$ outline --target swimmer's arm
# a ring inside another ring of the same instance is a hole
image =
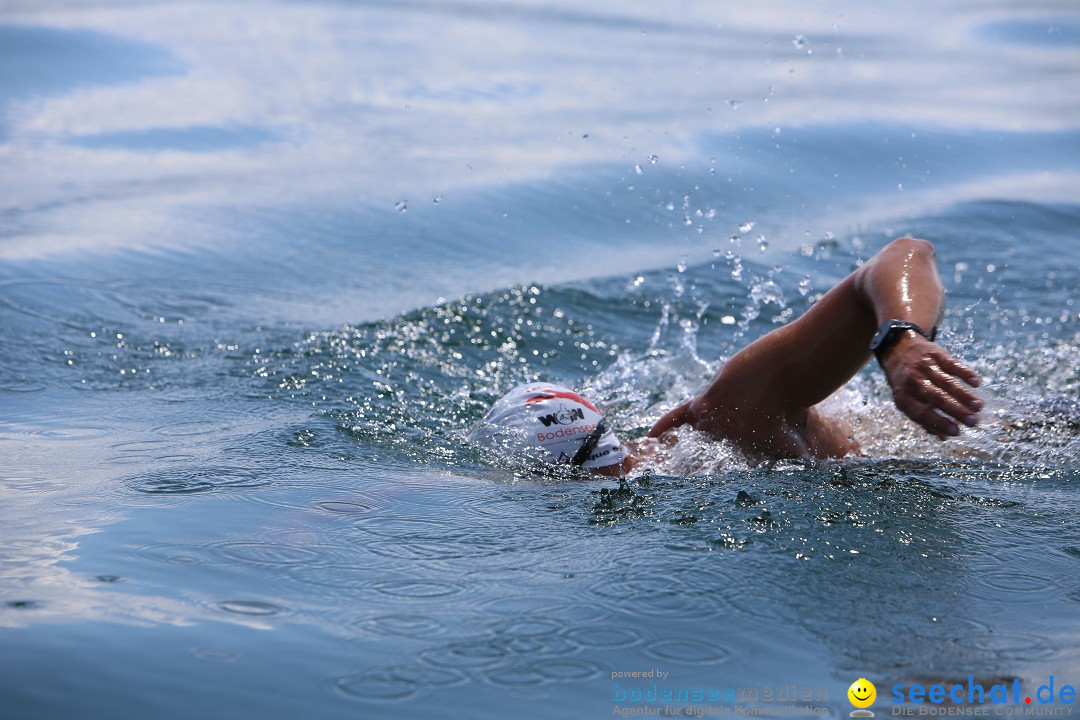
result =
[[[944,293],[936,268],[933,246],[928,242],[904,237],[891,243],[833,288],[799,319],[762,337],[735,355],[701,394],[662,418],[648,434],[655,438],[670,428],[687,423],[701,431],[723,437],[752,433],[755,425],[767,427],[782,419],[797,419],[848,381],[872,356],[867,346],[881,323],[890,319],[910,321],[929,331],[936,323],[944,308]],[[909,330],[883,355],[883,369],[891,387],[897,407],[928,432],[942,438],[959,434],[957,421],[974,425],[982,402],[965,386],[978,386],[978,375],[948,354],[943,348]]]
[[[881,355],[880,364],[892,390],[894,402],[899,409],[928,432],[942,439],[960,434],[958,422],[968,426],[976,426],[983,403],[968,387],[979,387],[981,381],[977,373],[953,357],[942,347],[913,331],[907,331]],[[880,261],[868,263],[854,274],[860,295],[874,311],[876,327],[890,319],[909,320],[929,332],[936,325],[944,311],[944,294],[936,266],[934,248],[929,242],[905,238],[892,244],[879,253]]]

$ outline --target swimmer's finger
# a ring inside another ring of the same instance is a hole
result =
[[[931,404],[925,402],[921,402],[909,409],[901,408],[908,416],[925,430],[943,440],[949,437],[954,437],[960,434],[960,428],[953,420],[937,412]]]
[[[955,359],[946,352],[934,353],[934,358],[943,369],[954,376],[959,378],[972,387],[978,387],[981,383],[981,378],[976,372],[963,363]]]
[[[977,425],[977,416],[971,412],[958,401],[942,389],[936,386],[931,379],[924,380],[926,386],[922,394],[922,399],[930,408],[943,415],[969,426]]]
[[[935,392],[928,395],[926,399],[934,401],[940,410],[969,426],[977,424],[977,414],[983,407],[982,401],[962,384],[955,376],[949,374],[936,365],[930,365],[924,371],[926,378],[933,385]]]
[[[942,439],[959,435],[960,431],[959,426],[950,418],[940,413],[937,408],[944,395],[943,391],[935,386],[931,380],[922,373],[913,372],[907,375],[899,385],[894,387],[894,400],[896,405],[902,412],[928,432]]]

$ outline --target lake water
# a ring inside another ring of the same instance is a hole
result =
[[[848,685],[863,676],[878,685],[877,714],[918,707],[892,703],[892,687],[965,682],[1080,685],[1080,306],[1080,6],[1066,0],[878,3],[411,2],[163,2],[7,0],[0,9],[0,701],[10,718],[366,717],[601,718],[621,709],[846,717]],[[725,446],[684,437],[670,461],[628,481],[536,477],[469,447],[463,437],[496,397],[520,382],[539,378],[581,388],[599,400],[626,439],[699,387],[738,347],[791,318],[888,240],[905,233],[934,240],[949,298],[941,341],[985,376],[985,424],[946,444],[921,436],[892,409],[880,373],[870,366],[828,404],[854,422],[863,454],[837,463],[752,465]],[[737,701],[631,701],[649,689],[735,688]]]

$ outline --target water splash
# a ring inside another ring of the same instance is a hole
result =
[[[463,442],[463,435],[497,397],[520,381],[547,380],[583,389],[603,405],[625,438],[639,436],[665,411],[698,391],[721,366],[724,359],[750,340],[793,319],[819,296],[813,290],[853,264],[862,243],[856,235],[846,247],[829,233],[782,263],[767,265],[737,253],[741,236],[732,236],[728,248],[713,250],[717,262],[693,266],[686,257],[672,272],[651,272],[581,287],[518,286],[501,292],[461,298],[381,322],[310,334],[293,348],[250,356],[251,380],[281,400],[309,405],[355,443],[388,447],[419,461],[472,465],[479,459]],[[823,407],[849,424],[866,457],[937,457],[1054,466],[1078,455],[1075,405],[1053,401],[1056,394],[1074,393],[1080,379],[1075,368],[1076,339],[1068,336],[1033,353],[1024,351],[1024,337],[1006,335],[1007,342],[987,347],[975,338],[985,310],[977,302],[953,308],[943,322],[943,343],[969,348],[965,354],[989,380],[984,424],[945,445],[926,435],[893,409],[889,391],[873,364]],[[716,471],[739,464],[734,449],[689,435],[663,468],[675,474]],[[1025,317],[1045,323],[1047,314],[986,304],[985,316],[1006,330]],[[981,293],[991,291],[984,278],[994,275],[984,268],[980,273],[957,269],[970,288]],[[1016,377],[1024,362],[1038,382]],[[1077,321],[1073,314],[1051,321],[1065,327]]]

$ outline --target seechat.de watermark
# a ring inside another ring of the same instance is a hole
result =
[[[977,681],[973,675],[969,675],[966,682],[904,685],[896,684],[891,687],[892,715],[907,716],[990,716],[1067,717],[1073,714],[1077,693],[1075,687],[1050,676],[1049,680],[1035,687],[1034,691],[1025,690],[1023,682],[1017,677],[1008,682],[985,684]]]

